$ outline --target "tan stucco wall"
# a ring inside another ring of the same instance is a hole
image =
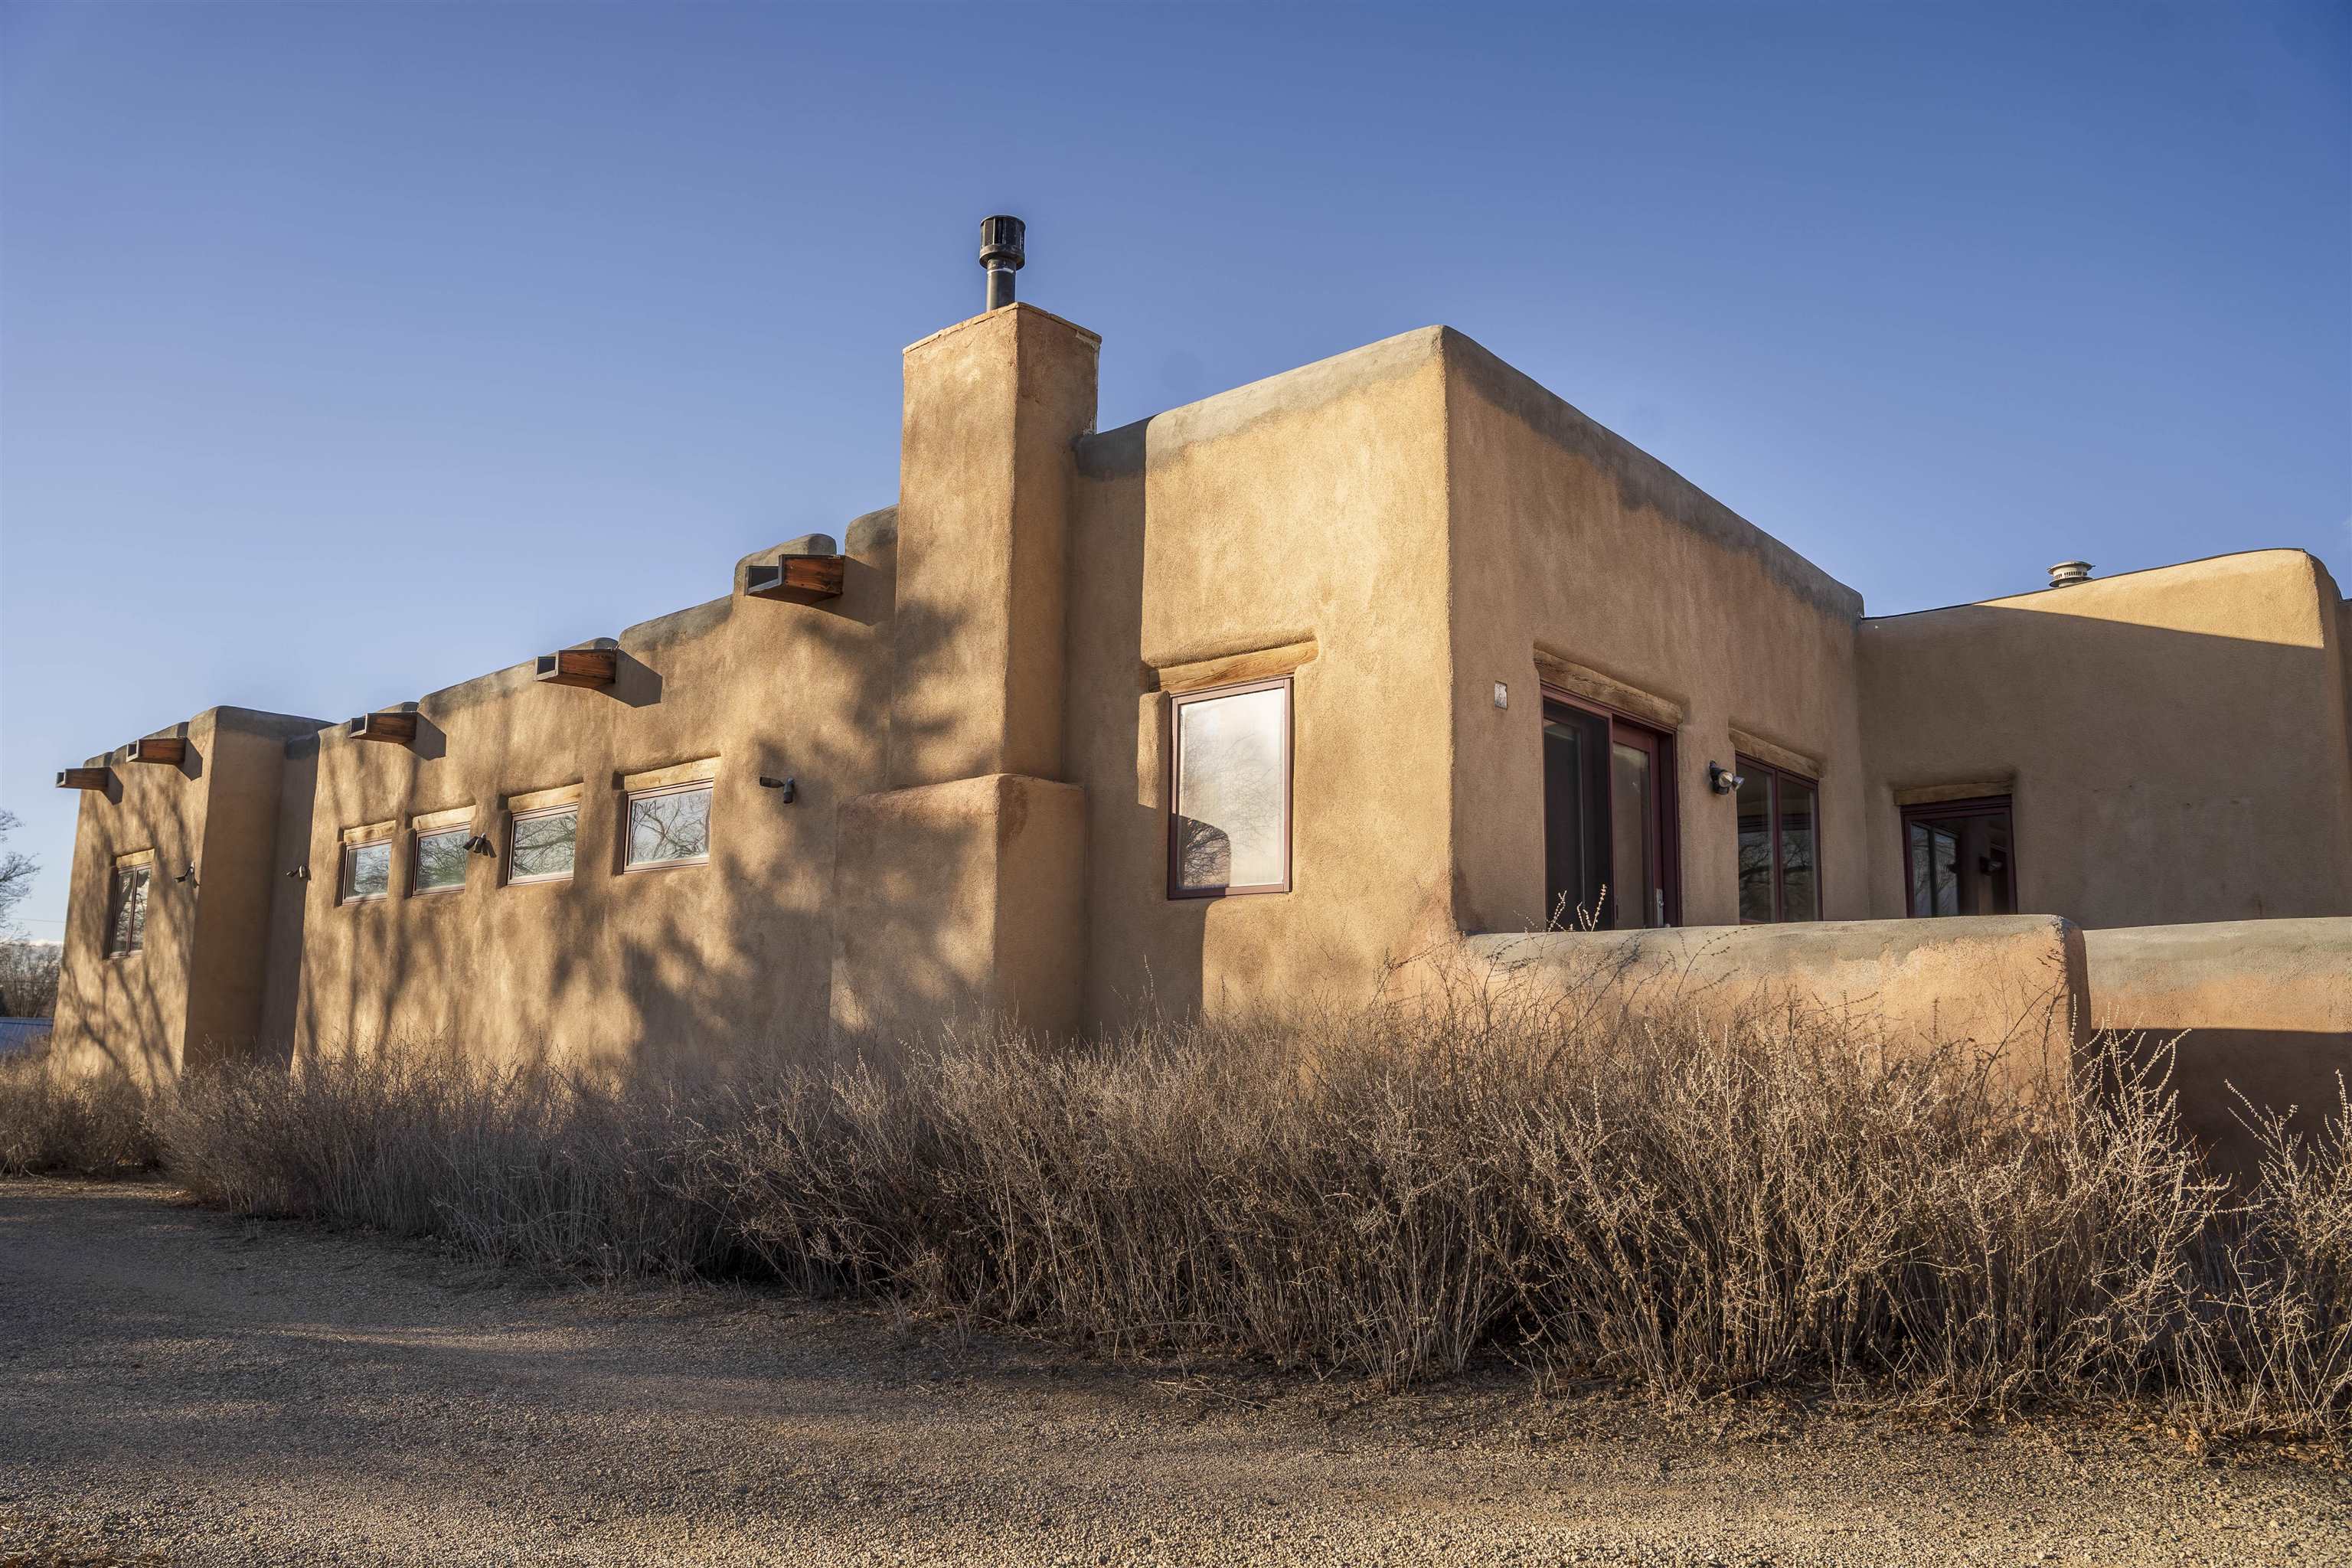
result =
[[[1639,939],[1643,963],[1717,965],[1841,1002],[1890,985],[1896,1015],[2006,1022],[2057,995],[2081,1000],[2079,945],[2063,921],[1852,926],[1903,911],[1894,791],[2014,778],[2025,906],[2089,922],[2352,910],[2352,670],[2335,584],[2301,552],[2264,552],[1990,604],[1865,622],[1855,594],[1454,331],[1417,331],[1107,433],[1092,434],[1097,341],[1084,328],[1018,305],[961,323],[907,350],[900,505],[850,527],[845,594],[812,605],[730,595],[621,632],[621,681],[609,692],[537,683],[528,662],[420,698],[415,746],[370,743],[306,720],[199,718],[189,726],[201,770],[125,769],[117,797],[83,802],[59,1032],[87,1055],[172,1071],[192,1041],[259,1041],[272,1050],[438,1042],[488,1058],[705,1054],[843,1029],[906,1029],[987,1005],[1056,1031],[1117,1025],[1147,1008],[1273,1011],[1410,991],[1417,964],[1471,933],[1526,931],[1544,923],[1541,685],[1554,679],[1674,731],[1682,931]],[[1277,675],[1293,681],[1292,891],[1203,900],[1167,896],[1169,694]],[[1743,751],[1819,779],[1824,925],[1716,931],[1737,919],[1736,814],[1705,775]],[[623,874],[624,779],[708,760],[715,781],[711,863]],[[581,858],[571,882],[503,886],[510,798],[562,785],[581,792]],[[116,854],[151,847],[168,866],[205,862],[201,904],[158,874],[146,954],[103,959],[105,882]],[[410,895],[413,824],[449,813],[499,846],[457,894]],[[393,896],[339,907],[340,842],[349,828],[394,825]],[[1593,951],[1550,936],[1538,954]],[[790,805],[761,775],[798,781]]]
[[[1014,304],[970,320],[914,344],[905,352],[895,670],[891,697],[889,782],[902,787],[1007,773],[1057,779],[1063,775],[1065,610],[1073,440],[1094,427],[1099,342],[1094,334],[1030,305]]]
[[[745,597],[740,563],[733,595],[624,630],[620,679],[612,691],[538,683],[528,662],[420,699],[420,739],[414,748],[353,740],[336,729],[320,737],[299,919],[280,910],[275,964],[299,968],[293,1035],[298,1050],[436,1042],[487,1058],[687,1055],[819,1036],[825,1029],[835,816],[841,804],[879,784],[887,710],[895,520],[885,511],[849,528],[845,594],[806,605]],[[710,863],[622,873],[625,776],[715,757]],[[571,881],[502,886],[509,796],[574,784],[583,786],[576,872]],[[472,857],[463,893],[409,894],[409,823],[415,815],[470,807],[470,826],[499,846],[499,859]],[[391,898],[338,907],[339,842],[346,827],[397,821]],[[762,775],[796,780],[796,801],[757,784]]]
[[[2049,917],[2010,916],[1690,928],[1623,933],[1553,931],[1470,938],[1464,946],[1479,984],[1497,989],[1533,988],[1628,1011],[1687,1009],[1701,1018],[1726,1021],[1786,1013],[1830,1016],[1864,1039],[1897,1051],[1958,1047],[1993,1064],[1999,1075],[2018,1090],[2065,1092],[2090,1012],[2084,933],[2070,922]]]
[[[1450,717],[1456,737],[1451,821],[1458,873],[1454,901],[1466,931],[1528,931],[1546,924],[1538,655],[1583,668],[1631,689],[1618,705],[1657,699],[1656,717],[1675,720],[1683,924],[1703,926],[1738,921],[1737,826],[1732,799],[1707,791],[1707,763],[1734,765],[1735,728],[1806,763],[1820,784],[1822,912],[1832,920],[1865,914],[1862,769],[1853,671],[1859,597],[1674,473],[1459,334],[1445,334],[1448,411]],[[1494,707],[1494,682],[1508,683],[1510,707]]]
[[[72,867],[54,1049],[79,1070],[117,1070],[151,1083],[210,1060],[251,1052],[262,1037],[267,932],[286,746],[316,721],[221,707],[160,732],[186,740],[186,758],[180,766],[124,762],[119,750],[88,761],[110,767],[110,788],[83,795]],[[152,850],[153,864],[142,950],[115,958],[107,955],[110,890],[118,858]]]
[[[835,884],[832,1019],[842,1037],[917,1038],[985,1013],[1036,1031],[1066,1036],[1078,1027],[1085,933],[1082,924],[1085,793],[1076,785],[1003,773],[865,795],[844,807]]]
[[[2336,586],[2317,561],[2300,550],[2267,550],[2148,571],[2004,599],[1861,623],[1861,688],[1869,780],[1872,915],[1904,913],[1895,789],[2013,778],[2016,879],[2021,910],[2064,914],[2089,927],[2352,913],[2352,751],[2348,751]]]
[[[2178,1038],[2172,1080],[2184,1126],[2207,1145],[2222,1169],[2243,1175],[2257,1163],[2258,1141],[2246,1126],[2247,1100],[2255,1110],[2296,1111],[2294,1125],[2313,1134],[2338,1110],[2337,1078],[2352,1080],[2352,917],[2211,922],[2091,931],[2085,936],[2094,1024],[2157,1044]]]
[[[1101,1023],[1131,1017],[1150,1001],[1172,1009],[1290,1006],[1315,996],[1366,999],[1379,993],[1387,962],[1451,933],[1446,905],[1448,755],[1444,635],[1444,370],[1440,331],[1410,333],[1081,441],[1071,548],[1067,769],[1088,794],[1086,1016]],[[1294,670],[1293,892],[1202,900],[1167,898],[1168,685],[1265,676]]]

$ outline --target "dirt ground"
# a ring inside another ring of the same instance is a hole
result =
[[[2341,1456],[2233,1447],[2210,1455],[2128,1421],[2053,1421],[1960,1430],[1747,1405],[1669,1416],[1609,1394],[1536,1392],[1507,1367],[1408,1395],[1229,1365],[1105,1367],[1038,1344],[754,1292],[552,1289],[457,1268],[423,1248],[227,1218],[186,1205],[166,1188],[0,1181],[0,1566],[76,1563],[1552,1563],[1741,1564],[2342,1563],[2352,1560],[2352,1484]]]

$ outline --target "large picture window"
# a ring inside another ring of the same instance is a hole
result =
[[[1740,755],[1735,767],[1742,781],[1737,792],[1739,917],[1743,923],[1812,921],[1820,919],[1818,782]]]
[[[152,867],[149,862],[119,866],[114,872],[109,909],[108,956],[126,956],[142,951]]]
[[[2011,801],[2005,795],[1901,807],[1907,910],[1911,918],[2014,913],[2017,910]]]
[[[1172,778],[1169,851],[1170,896],[1183,898],[1288,891],[1291,885],[1291,679],[1286,678],[1181,695],[1171,698]]]
[[[628,797],[625,870],[707,862],[709,854],[712,784],[708,780],[635,793]]]
[[[393,843],[385,838],[344,845],[340,880],[339,901],[345,904],[385,899],[390,891]]]
[[[1549,922],[1557,928],[1621,930],[1665,927],[1679,917],[1672,737],[1611,710],[1547,691],[1543,710],[1544,836]]]
[[[575,804],[515,812],[510,821],[508,873],[509,884],[566,880],[573,875],[578,829],[578,808]]]

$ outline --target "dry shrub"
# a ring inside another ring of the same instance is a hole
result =
[[[124,1079],[67,1073],[45,1047],[0,1058],[0,1174],[40,1173],[103,1176],[135,1174],[152,1169],[160,1156],[147,1097]]]
[[[1374,1010],[1275,1024],[1160,1022],[1093,1043],[1056,1046],[984,1027],[887,1053],[778,1060],[723,1079],[488,1070],[435,1055],[356,1058],[220,1074],[187,1084],[158,1112],[171,1172],[225,1206],[441,1237],[488,1259],[590,1275],[757,1278],[803,1292],[870,1294],[1055,1333],[1119,1355],[1170,1347],[1232,1351],[1408,1383],[1496,1351],[1566,1373],[1623,1380],[1675,1398],[1772,1384],[1968,1413],[2045,1398],[2155,1397],[2207,1431],[2341,1432],[2352,1426],[2352,1101],[2313,1140],[2271,1122],[2262,1177],[2242,1192],[2209,1176],[2175,1123],[2158,1058],[2112,1041],[2082,1104],[2018,1099],[1965,1051],[1898,1055],[1839,1018],[1789,1013],[1714,1023],[1678,1009],[1479,1004],[1425,1015]]]

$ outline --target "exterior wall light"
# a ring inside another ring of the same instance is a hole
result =
[[[1744,776],[1731,771],[1714,762],[1709,762],[1707,769],[1708,784],[1712,792],[1717,795],[1731,795],[1745,783]]]
[[[1496,681],[1493,688],[1493,705],[1498,710],[1507,710],[1508,706],[1508,689],[1507,682]]]
[[[758,781],[761,787],[782,790],[783,803],[790,804],[795,801],[797,793],[796,780],[792,778],[779,779],[762,774]]]

